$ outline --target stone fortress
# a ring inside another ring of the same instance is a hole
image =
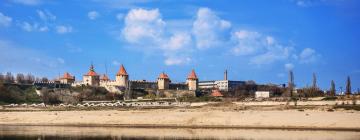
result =
[[[61,84],[67,84],[73,86],[88,86],[103,87],[111,92],[123,94],[124,93],[134,91],[146,91],[147,93],[162,94],[168,97],[181,96],[186,94],[196,96],[196,91],[203,90],[207,90],[218,89],[222,91],[226,91],[239,85],[245,84],[245,81],[231,81],[227,79],[227,71],[225,71],[223,80],[203,81],[199,81],[194,69],[189,73],[186,79],[186,82],[180,83],[172,83],[170,77],[164,72],[160,73],[160,74],[155,82],[153,82],[142,80],[129,80],[129,75],[122,64],[115,76],[115,80],[110,80],[110,78],[105,74],[100,75],[96,73],[93,65],[91,65],[89,70],[83,77],[82,81],[75,81],[75,77],[67,72],[62,76],[59,80]]]
[[[129,75],[123,65],[120,66],[120,68],[115,77],[115,80],[110,80],[110,78],[105,74],[100,75],[96,73],[93,65],[91,65],[89,70],[83,77],[82,81],[75,81],[75,77],[70,75],[72,74],[67,72],[59,79],[60,83],[64,84],[68,84],[74,87],[77,86],[88,86],[103,87],[107,89],[108,91],[118,93],[124,93],[130,90],[140,90],[138,89],[144,90],[158,92],[163,92],[164,94],[168,94],[173,91],[177,91],[176,94],[180,93],[181,90],[184,94],[188,94],[195,95],[195,91],[197,91],[199,82],[196,74],[194,70],[190,72],[185,83],[172,83],[169,76],[165,72],[160,73],[159,77],[158,77],[156,82],[151,82],[143,80],[129,80]]]

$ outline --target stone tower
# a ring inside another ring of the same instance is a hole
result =
[[[189,75],[188,75],[187,79],[188,89],[194,91],[198,89],[198,79],[194,70],[193,69]]]
[[[109,77],[105,74],[103,74],[100,78],[100,82],[106,82],[110,81]]]
[[[123,65],[122,64],[117,74],[116,75],[116,82],[118,86],[120,86],[127,87],[128,85],[129,76],[125,69]]]
[[[71,76],[71,74],[67,72],[63,74],[65,75],[64,76],[60,78],[60,82],[66,84],[71,84],[75,82],[75,77],[73,76]]]
[[[91,65],[88,73],[83,76],[83,82],[85,85],[92,86],[99,86],[100,80],[100,76],[95,72],[94,67],[95,66]]]
[[[158,89],[160,90],[164,90],[169,89],[170,80],[168,76],[168,75],[163,72],[159,75],[157,82],[158,84]]]

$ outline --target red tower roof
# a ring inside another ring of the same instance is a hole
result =
[[[110,80],[106,74],[103,74],[100,79],[100,80],[105,81],[109,81]]]
[[[64,79],[76,79],[67,72],[63,74],[65,75],[61,78]]]
[[[220,91],[216,89],[217,90],[214,90],[212,91],[211,96],[216,97],[222,97],[223,95]]]
[[[196,74],[194,70],[193,69],[189,75],[188,74],[188,79],[196,79],[194,80],[198,79]]]
[[[163,72],[159,75],[159,79],[169,79],[169,76]]]
[[[84,75],[87,76],[97,76],[99,75],[95,72],[94,67],[95,66],[91,65],[88,73]]]
[[[125,69],[123,65],[122,64],[117,74],[117,76],[124,75],[128,75],[128,74]]]

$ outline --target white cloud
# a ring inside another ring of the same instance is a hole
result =
[[[100,14],[96,11],[92,11],[88,12],[88,18],[92,20],[94,20],[98,18],[99,16],[100,18]]]
[[[12,19],[11,17],[7,16],[0,12],[0,28],[2,26],[7,27],[11,25]]]
[[[279,45],[275,45],[277,46],[268,46],[268,47],[265,53],[259,54],[251,57],[250,62],[250,64],[254,64],[258,65],[269,64],[273,63],[277,61],[282,61],[287,60],[292,52],[292,48],[290,47],[286,47]]]
[[[245,30],[242,30],[232,33],[232,39],[235,43],[235,47],[232,48],[232,53],[236,55],[251,55],[256,53],[261,50],[264,45],[263,42],[261,34],[257,32]]]
[[[37,10],[37,13],[41,20],[45,21],[45,22],[50,20],[54,21],[52,20],[56,20],[56,16],[54,15],[50,12],[46,10],[42,11],[43,10]]]
[[[190,58],[186,57],[169,57],[171,58],[166,58],[165,63],[167,65],[179,65],[188,64],[191,60]]]
[[[37,23],[34,23],[32,24],[28,22],[24,22],[18,25],[25,31],[30,32],[34,32],[38,31],[41,32],[45,32],[49,31],[49,28],[46,26],[41,26]]]
[[[61,25],[60,26],[56,26],[56,29],[57,33],[62,34],[71,33],[73,30],[71,26],[67,26]]]
[[[319,56],[314,49],[308,48],[306,48],[300,53],[299,58],[300,63],[311,63],[316,61]]]
[[[267,45],[273,45],[275,43],[275,39],[273,37],[269,36],[267,36],[266,39]]]
[[[263,34],[259,32],[245,29],[231,30],[231,23],[218,17],[214,12],[207,8],[199,8],[195,19],[193,20],[182,19],[170,20],[170,22],[162,19],[160,11],[157,9],[148,9],[137,8],[129,11],[124,18],[124,26],[121,31],[122,39],[128,43],[131,48],[135,48],[147,54],[156,52],[156,54],[161,53],[165,58],[164,63],[167,65],[178,65],[187,64],[195,60],[191,56],[195,53],[218,46],[224,46],[224,50],[230,51],[233,55],[244,57],[249,60],[249,64],[259,65],[271,64],[277,62],[292,62],[298,60],[297,55],[293,46],[281,44],[272,36]]]
[[[151,2],[155,0],[93,0],[91,1],[97,2],[102,5],[106,7],[106,8],[121,9],[127,9],[139,7],[135,5],[140,4]]]
[[[50,11],[46,10],[36,10],[37,15],[38,15],[41,20],[41,22],[35,22],[31,23],[26,21],[24,21],[17,25],[20,26],[24,31],[31,32],[48,32],[52,26],[54,21],[56,20],[56,16],[51,13]]]
[[[36,30],[38,28],[38,24],[34,23],[35,24],[31,24],[27,22],[23,22],[20,26],[22,27],[22,29],[28,32],[30,32]]]
[[[189,64],[191,61],[190,57],[192,50],[192,45],[191,34],[182,32],[177,32],[179,33],[174,33],[168,40],[167,38],[165,42],[164,40],[164,44],[161,48],[165,57],[165,64],[168,65],[180,65]]]
[[[169,41],[163,46],[163,49],[166,50],[177,50],[181,49],[186,46],[190,45],[191,41],[191,35],[186,33],[177,33],[170,37]]]
[[[49,31],[49,28],[46,26],[42,26],[44,27],[40,27],[39,30],[41,32],[45,32]]]
[[[284,66],[286,70],[293,70],[295,66],[291,63],[286,63]]]
[[[135,43],[139,43],[143,42],[150,43],[148,42],[156,43],[160,41],[165,26],[165,22],[162,19],[159,10],[157,9],[148,10],[139,8],[141,9],[133,9],[129,11],[125,18],[125,26],[123,30],[122,29],[122,33],[124,37],[128,42]]]
[[[133,9],[129,11],[124,20],[125,26],[122,30],[122,38],[129,43],[145,53],[154,52],[161,52],[165,59],[164,63],[167,65],[177,65],[186,64],[190,61],[189,54],[191,50],[192,40],[191,34],[185,31],[177,32],[169,32],[166,27],[166,23],[161,17],[160,11],[157,9],[152,9],[148,10],[139,8],[141,9]]]
[[[219,18],[213,11],[208,8],[200,8],[197,12],[196,19],[193,24],[193,28],[192,31],[196,40],[196,46],[200,49],[204,49],[213,47],[219,45],[223,39],[222,40],[222,35],[223,31],[230,28],[231,27],[231,23],[225,20]]]
[[[42,3],[42,0],[9,0],[15,3],[26,5],[33,6],[38,5]]]
[[[298,0],[296,3],[297,5],[302,7],[306,7],[308,5],[304,2],[306,1]]]
[[[232,44],[234,44],[234,46],[230,50],[232,54],[240,56],[245,56],[249,57],[250,63],[250,64],[254,64],[259,66],[262,65],[267,64],[271,64],[280,61],[284,61],[290,59],[291,59],[291,57],[294,53],[295,52],[293,47],[284,45],[277,42],[274,37],[267,35],[263,35],[263,34],[256,31],[245,30],[243,29],[244,30],[239,30],[232,33]]]
[[[301,7],[309,7],[325,4],[325,3],[328,4],[335,4],[339,2],[339,3],[343,3],[343,0],[290,0],[298,6]]]

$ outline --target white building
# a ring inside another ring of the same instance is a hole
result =
[[[227,69],[224,73],[224,80],[220,80],[204,81],[200,81],[198,85],[199,85],[199,89],[214,89],[214,88],[218,89],[222,91],[228,91],[234,89],[238,86],[243,85],[245,85],[246,82],[244,81],[234,81],[228,80],[227,71]]]
[[[199,84],[199,88],[202,89],[212,89],[216,88],[222,91],[228,91],[234,89],[238,86],[243,85],[245,85],[246,82],[244,81],[238,81],[222,80],[214,80],[212,81],[200,81]]]
[[[256,91],[255,94],[255,98],[269,98],[270,96],[270,91]]]

